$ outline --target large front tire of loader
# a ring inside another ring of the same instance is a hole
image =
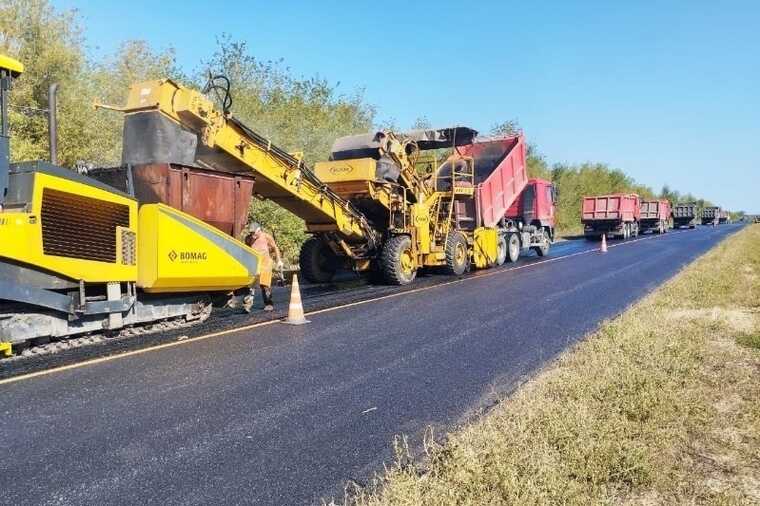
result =
[[[446,262],[446,269],[447,273],[458,276],[463,274],[466,271],[469,264],[469,257],[466,239],[464,235],[460,232],[452,232],[447,236],[445,248]]]
[[[410,283],[415,279],[417,271],[416,260],[412,253],[412,245],[411,238],[405,235],[393,236],[384,244],[380,258],[380,268],[384,278],[387,283],[395,285],[405,285]]]
[[[336,271],[337,259],[335,254],[330,247],[317,237],[311,237],[302,246],[299,257],[299,261],[300,271],[304,279],[312,283],[326,283],[332,280]]]

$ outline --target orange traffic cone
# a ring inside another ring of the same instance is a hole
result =
[[[600,251],[603,253],[605,253],[608,251],[606,239],[606,234],[603,234],[602,237],[602,242]]]
[[[291,296],[289,307],[288,316],[284,323],[295,325],[300,325],[308,323],[310,322],[305,319],[304,311],[301,299],[300,290],[297,275],[294,274],[293,278]]]

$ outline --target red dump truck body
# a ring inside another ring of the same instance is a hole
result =
[[[590,197],[584,197],[582,202],[581,219],[584,226],[584,234],[588,237],[599,237],[603,234],[620,236],[624,238],[638,235],[640,215],[640,197],[635,194],[613,194]]]
[[[554,191],[550,182],[536,179],[529,181],[527,175],[526,156],[527,152],[524,136],[519,134],[514,136],[491,138],[480,138],[471,144],[457,148],[460,155],[473,157],[474,163],[474,179],[477,189],[475,204],[475,227],[497,227],[500,233],[500,249],[509,261],[516,261],[520,254],[533,248],[540,256],[547,255],[554,236]]]
[[[156,203],[163,203],[189,214],[205,222],[234,237],[239,238],[247,222],[248,212],[254,184],[254,177],[243,174],[235,174],[168,163],[133,165],[131,178],[135,196],[141,204]],[[117,167],[91,170],[91,176],[125,192],[129,192],[129,179],[127,167]]]
[[[641,233],[648,231],[654,231],[660,233],[665,233],[671,226],[671,206],[669,201],[665,199],[653,199],[649,200],[642,200],[640,208],[640,220],[639,224]]]
[[[664,199],[657,200],[642,200],[640,208],[640,220],[668,220],[670,217],[670,202]]]
[[[460,155],[472,157],[475,162],[475,183],[477,187],[477,204],[478,223],[483,226],[494,227],[501,221],[507,211],[515,202],[526,186],[528,181],[526,166],[526,148],[523,134],[515,136],[479,139],[472,144],[464,146],[458,149]]]

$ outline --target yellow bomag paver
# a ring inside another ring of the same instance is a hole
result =
[[[168,319],[196,320],[207,317],[213,300],[225,298],[227,293],[252,285],[262,271],[262,257],[243,243],[193,216],[162,204],[141,204],[134,196],[95,179],[42,161],[10,163],[7,106],[12,83],[23,73],[23,65],[8,56],[0,56],[0,104],[3,108],[0,142],[0,299],[14,303],[0,318],[0,353],[10,353],[10,345],[42,337],[62,337],[91,332],[114,332],[126,326]]]

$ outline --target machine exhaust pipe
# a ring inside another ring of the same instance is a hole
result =
[[[9,175],[10,153],[8,119],[8,106],[11,83],[11,73],[4,69],[0,69],[0,212],[4,206],[8,189]]]
[[[48,105],[48,129],[49,139],[50,161],[53,165],[57,165],[58,142],[57,135],[57,96],[59,85],[58,83],[54,83],[49,86]]]

